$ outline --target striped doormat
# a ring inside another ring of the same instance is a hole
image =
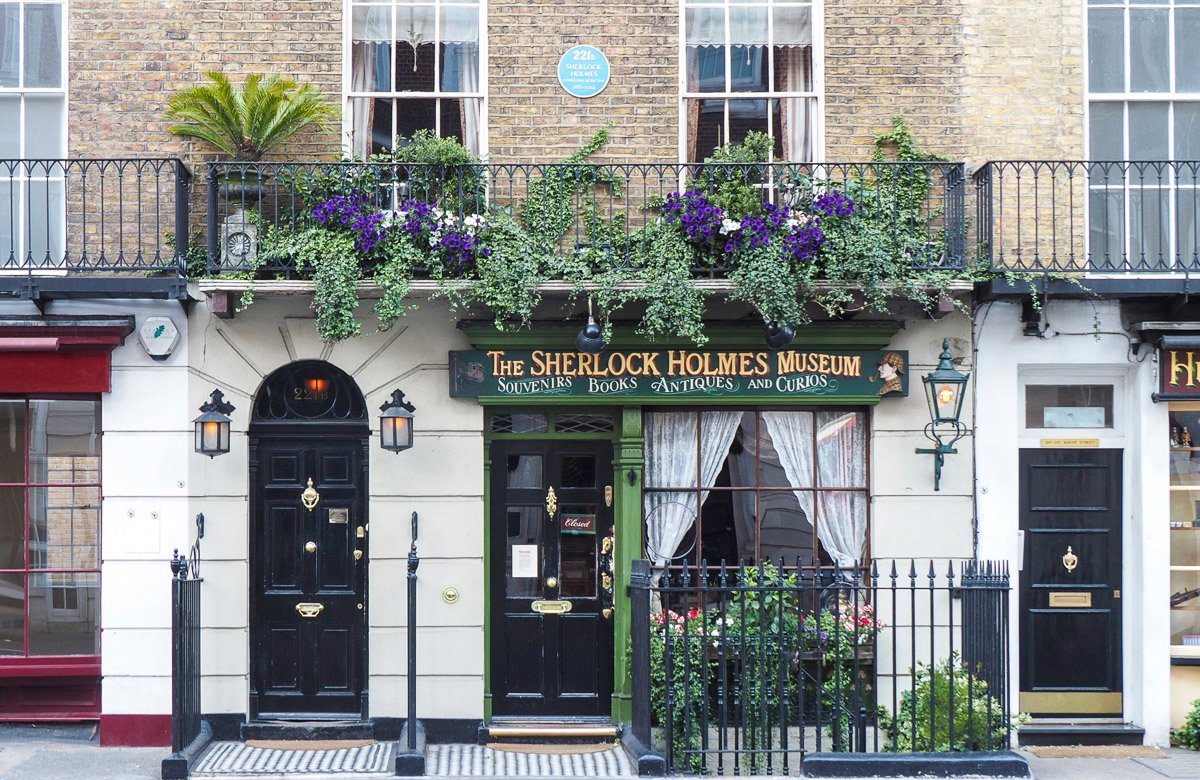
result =
[[[200,757],[191,773],[192,777],[287,775],[317,775],[346,774],[386,776],[391,774],[394,743],[374,743],[363,746],[332,749],[282,749],[251,746],[241,742],[216,742]]]
[[[623,750],[619,747],[596,752],[578,753],[549,753],[511,752],[486,746],[463,744],[432,744],[427,746],[427,774],[433,776],[475,777],[480,776],[585,777],[631,776],[633,772]]]

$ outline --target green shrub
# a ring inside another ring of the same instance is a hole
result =
[[[964,668],[961,658],[955,653],[934,667],[919,663],[914,676],[913,686],[902,694],[898,711],[893,719],[885,713],[881,715],[880,726],[889,742],[889,749],[898,752],[954,752],[1003,749],[1007,747],[1009,723],[1003,704],[988,693],[987,683]]]
[[[1191,708],[1183,724],[1180,728],[1171,731],[1171,742],[1179,747],[1191,750],[1200,750],[1200,699],[1196,699],[1192,704]]]

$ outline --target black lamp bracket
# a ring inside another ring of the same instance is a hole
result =
[[[235,406],[229,402],[225,401],[223,393],[218,389],[214,389],[210,395],[210,399],[199,407],[199,411],[203,413],[216,412],[228,416],[235,410]]]
[[[380,411],[385,412],[392,408],[397,407],[402,408],[411,413],[415,412],[415,407],[412,403],[405,400],[405,395],[402,390],[397,389],[393,391],[391,398],[380,407]]]
[[[965,425],[956,419],[928,423],[925,427],[924,434],[935,446],[931,448],[915,448],[915,454],[934,454],[934,472],[935,476],[934,491],[940,491],[940,480],[946,454],[958,454],[954,445],[966,435],[967,429]]]

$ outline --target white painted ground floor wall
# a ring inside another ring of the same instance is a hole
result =
[[[1151,401],[1157,385],[1157,368],[1152,345],[1145,345],[1133,356],[1117,302],[1050,301],[1044,311],[1048,338],[1024,336],[1020,303],[997,302],[980,305],[975,317],[976,362],[972,385],[976,414],[977,506],[980,557],[1020,561],[1018,489],[1018,458],[1021,447],[1037,447],[1041,437],[1073,436],[1099,438],[1099,447],[1123,449],[1123,665],[1125,719],[1145,728],[1147,743],[1164,744],[1168,741],[1170,684],[1168,489],[1168,409]],[[1115,384],[1113,429],[1026,429],[1022,387],[1029,382],[1044,384]],[[1011,669],[1019,669],[1018,597],[1014,575]],[[1016,709],[1018,686],[1014,684],[1012,705]]]

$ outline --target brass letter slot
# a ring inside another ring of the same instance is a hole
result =
[[[1049,594],[1049,606],[1063,608],[1090,608],[1092,605],[1092,594],[1089,592],[1057,592]]]
[[[295,608],[301,617],[310,619],[318,616],[323,610],[325,606],[321,603],[298,603]]]
[[[531,609],[536,612],[543,614],[564,614],[572,611],[572,602],[563,600],[537,600],[531,603]]]

